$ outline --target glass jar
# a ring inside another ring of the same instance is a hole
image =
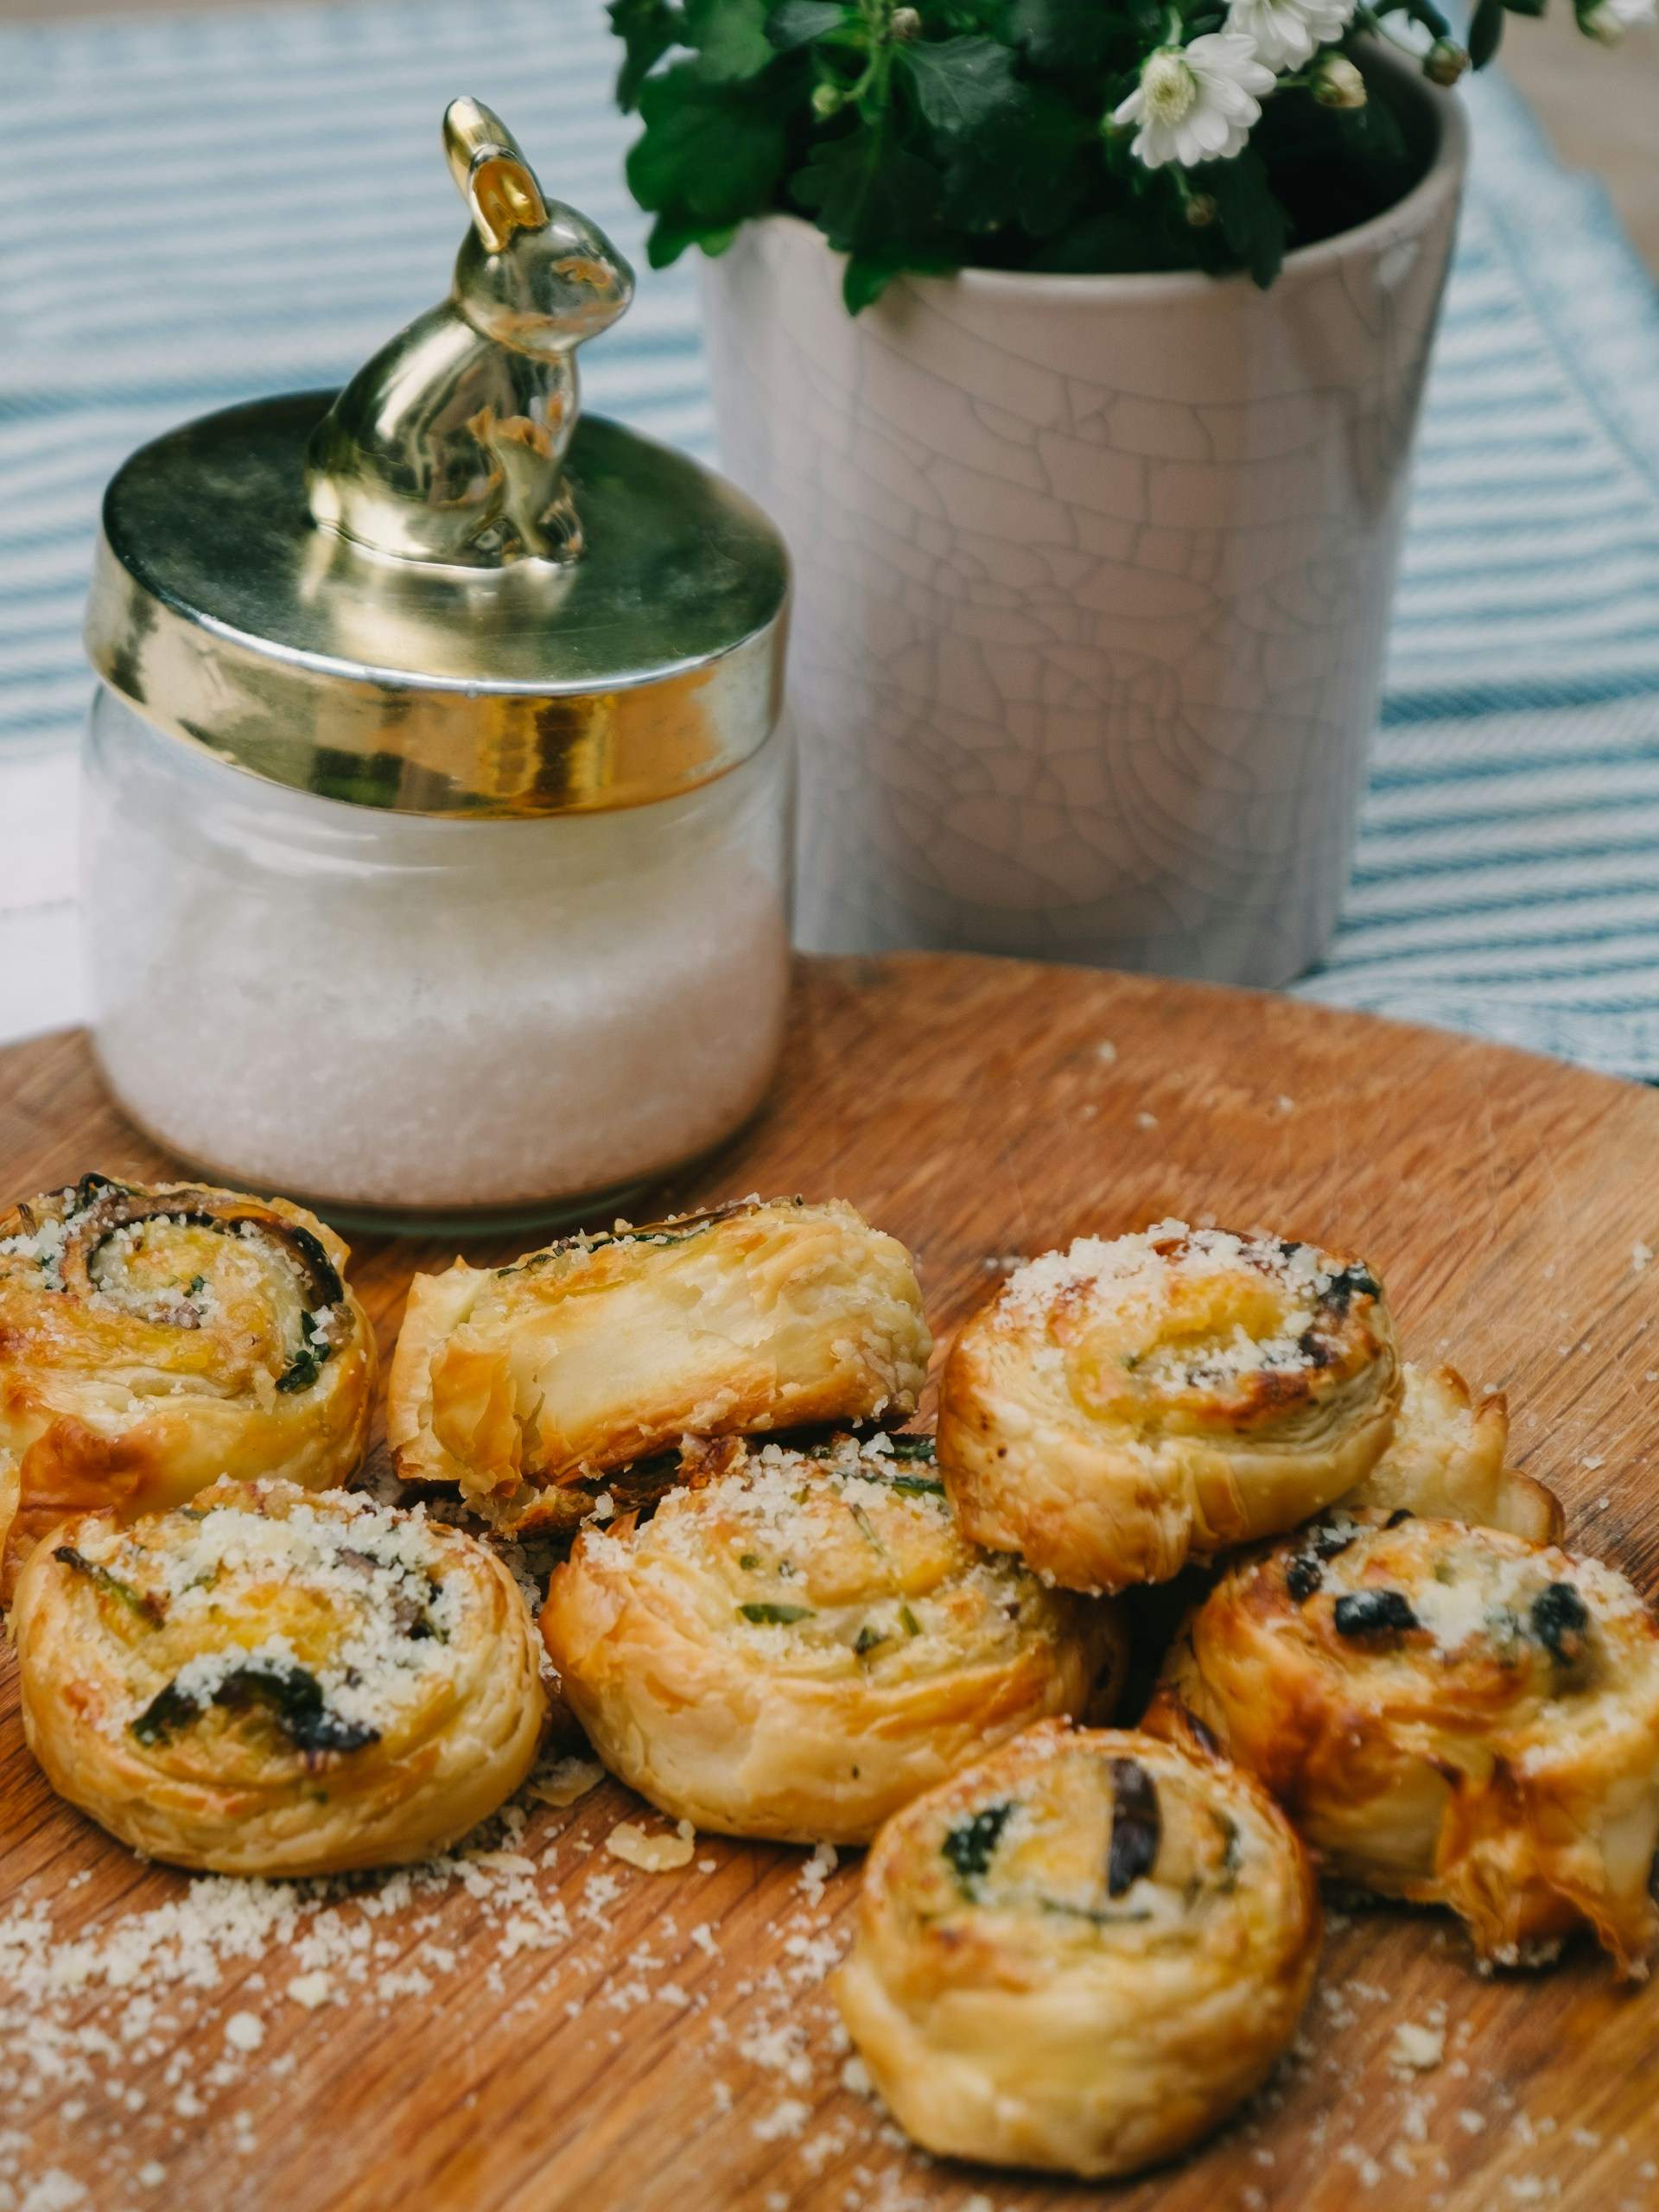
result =
[[[108,487],[88,608],[87,650],[102,679],[87,732],[83,896],[98,1055],[117,1101],[158,1142],[216,1180],[298,1197],[334,1217],[434,1229],[550,1221],[602,1209],[719,1144],[757,1108],[781,1051],[787,978],[791,748],[780,721],[789,576],[782,541],[759,509],[690,459],[578,410],[574,348],[627,307],[633,276],[601,232],[545,195],[499,118],[464,99],[445,116],[446,150],[473,219],[448,299],[391,340],[341,391],[267,398],[184,424],[130,456]]]
[[[391,814],[271,785],[176,741],[100,684],[87,733],[83,818],[83,913],[99,1060],[123,1109],[159,1143],[214,1179],[296,1196],[342,1222],[385,1214],[412,1228],[550,1219],[611,1200],[709,1149],[742,1123],[763,1097],[781,1046],[788,975],[789,739],[781,726],[756,753],[711,783],[656,803],[615,811],[524,820],[459,820]]]

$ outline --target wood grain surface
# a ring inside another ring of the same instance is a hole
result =
[[[0,1676],[0,2204],[233,2212],[371,2212],[396,2204],[483,2212],[896,2212],[1117,2205],[1160,2212],[1404,2206],[1487,2212],[1514,2205],[1659,2206],[1659,1992],[1621,1987],[1584,1947],[1549,1974],[1479,1977],[1445,1916],[1373,1908],[1336,1913],[1301,2048],[1243,2118],[1183,2164],[1111,2192],[928,2163],[906,2149],[842,2075],[821,1974],[849,1922],[857,1864],[843,1864],[817,1901],[803,1853],[703,1838],[690,1866],[639,1872],[604,1848],[619,1819],[663,1826],[611,1783],[563,1811],[537,1806],[505,1869],[487,1859],[393,1910],[373,1883],[340,1902],[302,1901],[297,1943],[187,1967],[153,2005],[71,1961],[38,2001],[8,1928],[33,1910],[100,1956],[191,1889],[184,1876],[143,1866],[50,1796],[23,1750],[10,1660]],[[941,1337],[985,1295],[1005,1257],[1173,1213],[1275,1228],[1363,1253],[1384,1273],[1409,1354],[1456,1358],[1473,1381],[1510,1392],[1518,1461],[1560,1490],[1573,1541],[1659,1586],[1659,1096],[1538,1058],[1277,999],[1030,965],[919,955],[803,967],[785,1074],[768,1112],[734,1148],[670,1194],[676,1205],[757,1189],[845,1196],[913,1247]],[[165,1163],[105,1102],[84,1039],[71,1033],[0,1053],[0,1199],[67,1181],[87,1167],[151,1176]],[[389,1347],[411,1270],[446,1262],[454,1245],[359,1242],[352,1273]],[[1390,2059],[1394,2027],[1403,2021],[1445,2026],[1441,2063],[1407,2075]],[[322,1943],[332,2000],[310,2009],[288,1993]]]

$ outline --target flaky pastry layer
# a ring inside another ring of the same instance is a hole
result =
[[[107,1510],[130,1518],[184,1501],[219,1478],[283,1477],[315,1489],[341,1484],[359,1465],[366,1442],[377,1361],[372,1330],[344,1277],[348,1249],[333,1231],[299,1206],[196,1185],[137,1185],[89,1173],[77,1185],[27,1201],[0,1219],[0,1599],[9,1596],[19,1567],[44,1534],[71,1514]]]
[[[668,1494],[648,1522],[624,1516],[609,1530],[588,1525],[551,1580],[542,1628],[567,1700],[607,1765],[666,1813],[712,1830],[799,1841],[865,1842],[887,1815],[992,1743],[1046,1715],[1109,1709],[1123,1676],[1127,1644],[1114,1607],[1050,1590],[1012,1561],[980,1554],[962,1539],[922,1440],[880,1437],[861,1446],[844,1436],[810,1452],[733,1440],[694,1457],[686,1485]]]
[[[1012,1552],[1067,1587],[1107,1590],[1172,1579],[1186,1562],[1294,1525],[1364,1479],[1390,1441],[1402,1391],[1393,1330],[1380,1284],[1363,1265],[1268,1235],[1240,1236],[1169,1222],[1117,1240],[1084,1239],[1020,1268],[956,1339],[941,1382],[938,1460],[967,1534],[981,1545]]]
[[[484,1546],[457,1530],[343,1491],[314,1494],[283,1481],[215,1484],[188,1505],[122,1525],[102,1515],[66,1522],[35,1550],[20,1579],[14,1620],[28,1742],[54,1788],[137,1852],[182,1866],[241,1874],[306,1876],[418,1859],[455,1841],[516,1789],[535,1758],[546,1709],[532,1621],[509,1571]]]
[[[1052,1722],[1027,1732],[913,1803],[885,1826],[866,1864],[855,1946],[831,1987],[843,2020],[879,2090],[907,2133],[935,2153],[1099,2177],[1125,2175],[1179,2153],[1211,2130],[1262,2082],[1294,2036],[1315,1971],[1321,1921],[1309,1860],[1291,1827],[1257,1783],[1217,1760],[1129,1732],[1076,1730]]]
[[[560,1488],[677,1444],[683,1434],[715,1435],[909,1414],[925,1381],[931,1344],[910,1255],[843,1202],[755,1201],[648,1227],[569,1238],[501,1270],[479,1271],[459,1262],[442,1276],[416,1277],[391,1371],[388,1436],[405,1481],[458,1483],[469,1504],[498,1527],[517,1532],[566,1526],[572,1517]]]
[[[1192,1722],[1270,1789],[1334,1874],[1382,1894],[1449,1905],[1465,1919],[1479,1955],[1493,1962],[1523,1963],[1587,1926],[1626,1973],[1640,1973],[1659,1936],[1659,1914],[1649,1889],[1659,1840],[1659,1630],[1628,1580],[1606,1565],[1491,1529],[1441,1520],[1339,1511],[1227,1569],[1171,1652],[1146,1726],[1177,1737]]]

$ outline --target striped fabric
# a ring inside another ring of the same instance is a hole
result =
[[[638,251],[643,231],[620,177],[628,128],[608,105],[613,54],[597,0],[498,0],[485,14],[437,0],[233,12],[0,31],[0,79],[10,91],[0,169],[0,1039],[75,1020],[85,1010],[74,949],[74,735],[89,684],[78,647],[79,613],[99,487],[126,450],[182,416],[257,392],[335,382],[440,288],[458,236],[457,206],[435,147],[442,105],[461,89],[499,105],[534,149],[551,184]],[[1622,1073],[1659,1081],[1659,299],[1593,185],[1555,168],[1513,94],[1486,82],[1474,87],[1476,180],[1432,386],[1374,774],[1347,915],[1329,965],[1296,987],[1304,995],[1482,1032]],[[691,267],[646,278],[634,311],[586,364],[589,403],[705,454],[711,447]]]

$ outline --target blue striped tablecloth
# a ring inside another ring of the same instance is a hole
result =
[[[442,105],[463,89],[499,105],[531,146],[550,183],[638,251],[644,229],[620,175],[629,128],[608,103],[614,56],[597,0],[502,0],[483,11],[440,0],[232,12],[0,30],[0,80],[10,91],[0,146],[0,1039],[77,1020],[83,1007],[73,940],[74,734],[88,687],[77,633],[99,487],[129,448],[177,419],[251,393],[334,382],[442,288],[461,219],[436,145]],[[1554,167],[1522,105],[1498,83],[1474,86],[1475,180],[1431,390],[1371,786],[1347,913],[1329,965],[1296,987],[1307,996],[1479,1031],[1631,1076],[1659,1080],[1659,298],[1594,185]],[[706,454],[710,445],[692,269],[646,277],[635,311],[584,365],[589,403]]]

